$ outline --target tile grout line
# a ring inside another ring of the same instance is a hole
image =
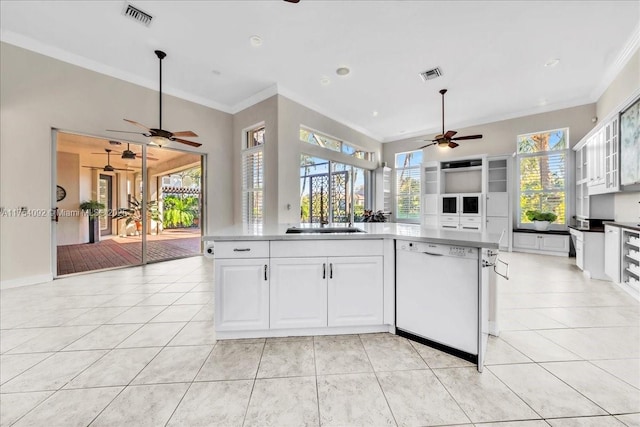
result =
[[[390,413],[396,426],[398,426],[397,420],[382,386],[376,372],[375,368],[371,362],[370,358],[363,341],[361,334],[358,334],[359,340],[363,348],[369,362],[372,368],[373,374],[375,378],[381,392],[384,398]]]
[[[266,338],[263,344],[262,349],[260,357],[256,371],[254,376],[252,385],[251,389],[247,403],[247,405],[243,418],[242,423],[243,427],[246,421],[246,418],[253,394],[253,393],[257,379],[258,374],[264,353],[267,341]]]
[[[173,410],[169,417],[164,425],[167,426],[171,420],[182,403],[184,399],[193,385],[198,375],[201,371],[203,367],[206,363],[208,359],[212,354],[217,345],[217,339],[216,341],[207,355],[204,359],[198,370],[190,382],[183,395],[176,406]]]
[[[312,342],[314,362],[314,374],[316,393],[316,398],[318,418],[318,426],[320,427],[321,425],[321,416],[319,399],[318,376],[317,366],[316,345],[316,338],[314,335],[312,338]]]

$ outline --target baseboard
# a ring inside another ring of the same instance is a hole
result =
[[[490,335],[497,337],[499,336],[500,332],[499,326],[497,321],[489,321],[488,324],[488,331]]]
[[[42,275],[32,276],[0,281],[0,290],[2,290],[19,287],[26,286],[48,282],[53,280],[53,274],[44,274]]]
[[[547,251],[528,249],[514,247],[512,252],[530,253],[544,255],[556,256],[563,257],[569,257],[569,253],[567,252],[559,252]]]
[[[640,301],[640,291],[632,287],[626,283],[617,283],[617,285],[634,298],[639,301]]]

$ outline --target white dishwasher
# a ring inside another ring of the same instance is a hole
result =
[[[475,356],[477,362],[479,335],[478,325],[479,313],[479,250],[475,248],[396,240],[396,329],[426,340],[428,344],[446,350],[453,349]]]

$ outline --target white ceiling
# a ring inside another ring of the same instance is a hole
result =
[[[168,55],[163,64],[163,92],[233,113],[277,92],[384,142],[438,131],[440,127],[440,88],[448,88],[446,128],[455,128],[594,102],[621,67],[623,52],[637,46],[640,17],[640,1],[340,1],[302,0],[296,5],[279,0],[241,1],[136,1],[130,2],[155,17],[149,28],[121,15],[124,1],[5,1],[0,2],[0,35],[2,40],[154,89],[158,88],[157,59],[152,50],[163,49]],[[439,65],[444,76],[424,83],[417,73]],[[347,65],[352,71],[347,77],[336,76],[335,69]],[[263,39],[262,47],[253,47],[248,39],[255,34]],[[562,60],[555,68],[543,66],[552,57]],[[319,83],[324,76],[330,79],[328,86]]]

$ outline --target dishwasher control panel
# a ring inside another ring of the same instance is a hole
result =
[[[396,240],[396,249],[399,251],[403,251],[428,254],[429,255],[434,255],[455,257],[462,258],[478,258],[478,249],[469,247],[438,244],[423,242],[414,242],[402,240]]]

